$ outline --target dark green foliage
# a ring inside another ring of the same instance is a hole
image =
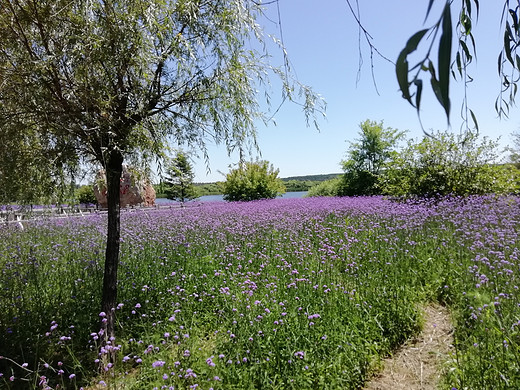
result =
[[[196,183],[194,184],[198,193],[200,196],[211,195],[218,195],[222,194],[223,191],[222,186],[222,182],[215,182],[213,183]]]
[[[407,146],[386,168],[385,175],[380,178],[380,185],[385,193],[394,196],[424,196],[428,197],[452,194],[457,195],[486,194],[490,193],[501,194],[515,192],[517,186],[518,172],[512,165],[497,165],[498,153],[498,143],[484,138],[480,143],[475,135],[456,135],[446,132],[438,132],[430,136],[426,136],[418,143],[410,141]]]
[[[304,181],[300,180],[289,180],[287,181],[282,179],[283,182],[286,188],[287,192],[308,191],[315,183],[315,182],[308,180]]]
[[[182,202],[196,198],[199,196],[193,184],[194,175],[192,166],[185,153],[178,152],[174,158],[170,160],[166,168],[166,172],[167,176],[164,178],[165,194],[168,199],[176,200]]]
[[[157,184],[153,184],[153,188],[154,188],[156,194],[156,198],[166,198],[165,190],[165,186],[162,180]]]
[[[224,200],[231,201],[247,201],[263,199],[273,199],[285,192],[285,187],[282,182],[278,177],[279,170],[275,170],[273,166],[267,161],[259,161],[257,162],[249,162],[241,163],[237,169],[232,170],[227,174],[226,179],[223,185]]]
[[[315,182],[320,182],[332,179],[341,175],[340,173],[332,173],[330,174],[322,174],[312,175],[294,176],[283,178],[282,177],[282,181],[286,182],[291,181],[301,181],[308,182],[306,181]]]
[[[381,189],[379,188],[378,179],[385,165],[390,158],[395,155],[395,148],[400,139],[404,136],[404,132],[389,128],[384,128],[382,121],[378,123],[374,121],[366,120],[360,124],[360,138],[355,142],[351,142],[347,154],[348,159],[342,162],[344,173],[338,189],[338,194],[343,196],[364,195],[377,195],[381,193]]]
[[[76,190],[75,197],[80,204],[97,204],[97,200],[94,193],[93,186],[91,185],[85,185],[81,186]]]

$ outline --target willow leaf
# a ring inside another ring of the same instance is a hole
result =
[[[411,100],[411,96],[409,88],[410,87],[410,83],[408,79],[409,65],[407,59],[408,55],[416,50],[421,40],[425,35],[428,31],[428,28],[423,30],[419,31],[409,38],[404,49],[400,53],[396,63],[396,74],[399,86],[404,98],[411,104],[414,105]]]
[[[450,103],[449,92],[450,70],[451,60],[452,38],[453,36],[452,31],[451,8],[449,3],[447,3],[443,12],[442,23],[442,33],[439,44],[438,66],[439,78],[438,77],[439,94],[436,93],[438,99],[445,111],[448,118],[450,114]]]

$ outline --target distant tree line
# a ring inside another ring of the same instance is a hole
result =
[[[286,189],[286,192],[300,192],[309,191],[312,187],[316,186],[325,181],[341,176],[341,172],[332,174],[309,175],[289,177],[280,179],[283,183]],[[224,182],[199,183],[195,182],[193,184],[198,197],[209,195],[222,195],[224,190]],[[154,185],[156,192],[158,198],[166,198],[167,196],[165,192],[166,188],[163,182]]]

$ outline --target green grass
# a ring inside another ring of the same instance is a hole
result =
[[[122,220],[123,231],[117,315],[117,339],[111,342],[117,359],[109,366],[108,353],[99,352],[99,312],[104,250],[104,221],[101,216],[30,224],[23,232],[6,229],[0,231],[0,356],[0,385],[7,389],[37,388],[43,375],[49,387],[73,389],[102,381],[109,387],[121,383],[132,389],[170,388],[183,389],[359,389],[378,365],[379,360],[421,330],[419,306],[432,300],[449,306],[456,322],[456,350],[448,365],[443,389],[511,389],[520,387],[518,353],[520,309],[518,297],[519,207],[517,198],[473,198],[466,201],[447,201],[436,204],[396,204],[380,198],[278,200],[235,204],[209,204],[197,208],[125,213]]]

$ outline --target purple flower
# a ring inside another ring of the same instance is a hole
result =
[[[191,378],[189,377],[196,378],[197,376],[194,371],[190,368],[189,367],[186,371],[185,378]]]
[[[159,360],[157,361],[156,361],[152,363],[152,367],[156,368],[159,367],[163,367],[165,365],[165,361]]]
[[[298,351],[294,353],[294,355],[296,358],[303,359],[305,354],[304,353],[303,351]]]

